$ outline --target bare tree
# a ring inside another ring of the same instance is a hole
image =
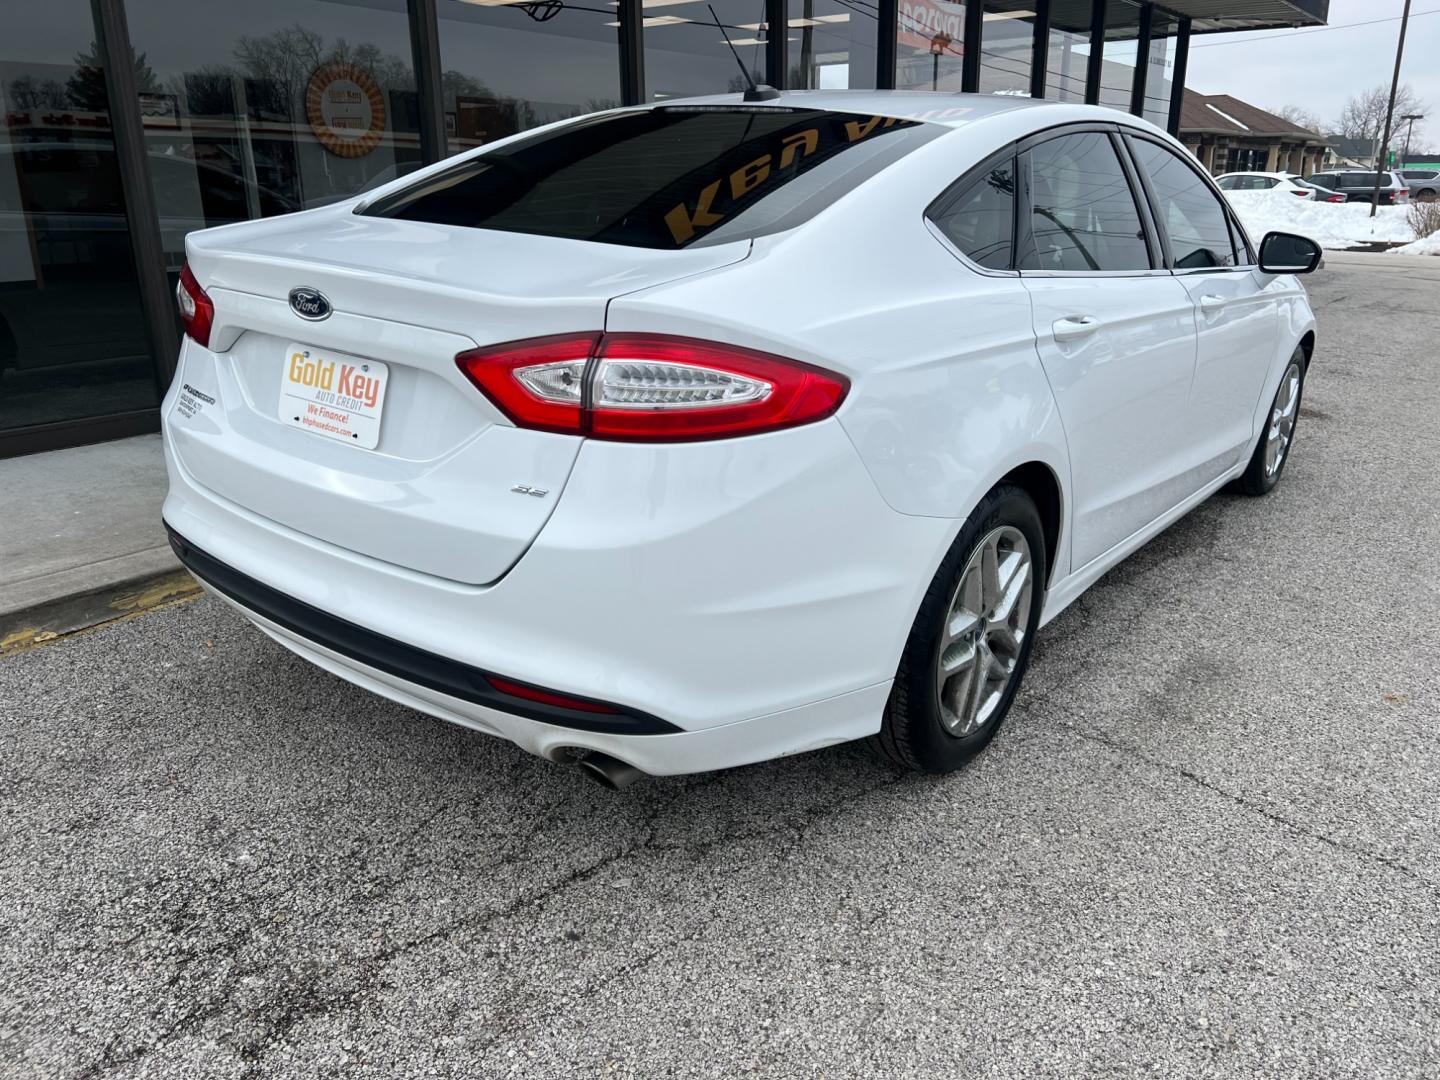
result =
[[[1323,123],[1315,113],[1301,106],[1287,104],[1275,110],[1273,114],[1299,127],[1319,134]]]
[[[1389,87],[1381,85],[1349,98],[1337,122],[1338,133],[1348,138],[1366,141],[1374,147],[1374,152],[1378,154],[1380,141],[1384,130],[1389,99]],[[1426,107],[1409,85],[1401,85],[1397,92],[1394,114],[1398,128],[1398,118],[1405,114],[1426,112]]]

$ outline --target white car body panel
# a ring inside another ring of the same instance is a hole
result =
[[[1297,183],[1290,178],[1295,174],[1275,172],[1240,172],[1223,174],[1215,178],[1217,185],[1223,190],[1266,191],[1302,201],[1314,201],[1316,196],[1316,188]],[[1252,178],[1257,177],[1277,181],[1273,186],[1266,188],[1228,188],[1226,182],[1232,182],[1240,178]]]
[[[1058,275],[980,272],[926,225],[924,207],[987,154],[1047,127],[1104,120],[1157,134],[1145,121],[1103,109],[1019,99],[940,98],[926,93],[786,93],[781,103],[928,119],[955,127],[837,200],[796,230],[670,252],[353,215],[356,206],[434,175],[454,158],[343,205],[191,235],[189,262],[217,307],[210,349],[187,340],[162,411],[171,487],[164,519],[186,542],[283,595],[415,648],[520,682],[663,717],[674,734],[624,735],[556,726],[459,699],[342,654],[224,596],[284,645],[329,670],[400,702],[559,760],[571,749],[602,751],[652,773],[701,772],[874,734],[920,600],[968,514],[994,484],[1017,468],[1043,466],[1058,487],[1060,514],[1042,621],[1050,621],[1100,575],[1242,470],[1290,354],[1315,325],[1299,282],[1249,268],[1217,274]],[[851,391],[834,418],[756,436],[668,445],[611,442],[516,428],[455,366],[457,351],[567,331],[682,334],[785,356],[846,375]],[[290,340],[388,363],[393,381],[373,453],[280,425],[273,414],[284,345]],[[336,312],[323,322],[299,322],[284,295],[299,285],[324,291]],[[1054,324],[1076,314],[1096,317],[1094,334],[1057,342]]]
[[[1191,443],[1174,438],[1175,416],[1185,416],[1195,368],[1195,344],[1192,305],[1184,287],[1169,273],[1117,277],[1086,274],[1022,277],[1032,301],[1040,356],[1062,416],[1070,456],[1072,552],[1076,568],[1087,563],[1165,512],[1194,488],[1186,488]],[[1077,319],[1089,320],[1086,335],[1070,340],[1057,340],[1056,331]]]

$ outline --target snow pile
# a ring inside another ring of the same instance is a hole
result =
[[[1362,246],[1370,242],[1405,243],[1416,241],[1415,233],[1408,223],[1406,207],[1379,207],[1377,215],[1372,219],[1370,203],[1327,203],[1301,199],[1282,191],[1234,191],[1224,193],[1240,217],[1253,241],[1258,244],[1268,231],[1290,232],[1310,237],[1326,249],[1342,249]]]
[[[1440,233],[1435,233],[1428,237],[1422,238],[1404,246],[1390,250],[1389,254],[1440,256]]]

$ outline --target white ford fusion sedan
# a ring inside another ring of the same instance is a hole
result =
[[[1299,275],[1320,261],[1312,241],[1272,232],[1257,247],[1184,147],[1140,118],[1099,108],[1003,97],[818,92],[708,98],[596,114],[506,138],[335,206],[191,234],[178,297],[187,336],[163,413],[171,489],[163,511],[176,552],[201,582],[286,647],[361,687],[623,785],[639,775],[706,771],[867,737],[901,766],[938,773],[958,767],[995,736],[1024,674],[1036,631],[1126,555],[1227,483],[1256,496],[1278,483],[1291,447],[1316,326]]]

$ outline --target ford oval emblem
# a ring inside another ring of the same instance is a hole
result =
[[[289,303],[293,311],[301,318],[311,321],[319,321],[328,318],[332,312],[332,306],[326,297],[316,289],[305,287],[291,289],[289,296]]]

